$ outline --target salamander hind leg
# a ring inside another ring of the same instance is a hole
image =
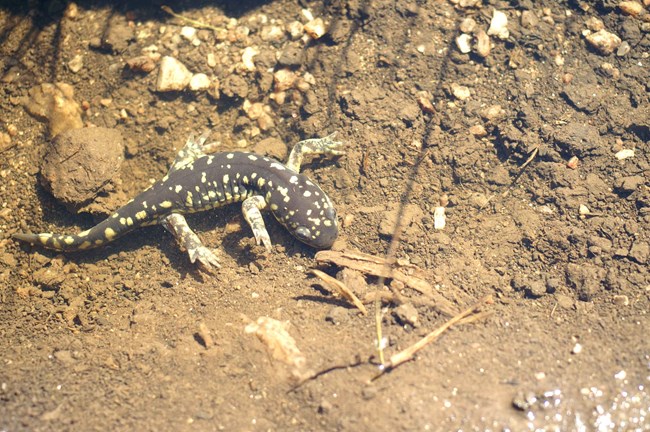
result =
[[[272,244],[262,216],[260,210],[265,209],[267,204],[263,197],[259,195],[255,195],[244,200],[242,204],[242,211],[245,218],[253,232],[257,245],[263,244],[268,251],[272,251]]]
[[[321,154],[342,155],[344,154],[342,142],[333,140],[336,137],[337,131],[325,137],[313,139],[304,140],[297,143],[292,150],[287,161],[286,165],[295,172],[299,172],[305,155],[314,154]]]
[[[212,250],[203,245],[197,234],[193,232],[187,223],[183,215],[175,213],[173,213],[162,219],[161,224],[170,232],[174,235],[180,245],[185,248],[192,263],[198,261],[207,268],[215,267],[220,268],[221,266],[216,256]]]

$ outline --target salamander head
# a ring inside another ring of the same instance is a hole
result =
[[[272,192],[270,203],[270,208],[276,219],[295,237],[302,242],[315,248],[324,249],[331,247],[338,235],[338,223],[336,211],[327,195],[314,183],[307,177],[301,174],[293,174],[290,179],[288,188],[275,188]]]

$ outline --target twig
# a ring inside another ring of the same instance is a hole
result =
[[[200,21],[192,19],[176,13],[169,7],[165,5],[162,5],[161,8],[163,11],[184,22],[192,25],[197,28],[201,28],[208,29],[215,31],[220,31],[224,28],[215,27]]]
[[[388,371],[413,358],[416,353],[434,341],[443,333],[453,325],[466,322],[467,319],[474,322],[475,318],[474,315],[479,314],[482,318],[486,314],[478,309],[485,304],[492,304],[493,302],[491,295],[488,295],[469,308],[458,314],[417,342],[409,347],[391,356],[388,363],[384,365],[384,369],[374,379],[379,377]]]
[[[352,303],[356,307],[360,310],[363,315],[367,315],[367,310],[363,304],[355,294],[344,284],[340,281],[319,270],[313,269],[308,272],[318,277],[322,281],[324,285],[340,295],[344,298]]]

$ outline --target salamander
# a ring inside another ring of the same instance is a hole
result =
[[[236,202],[242,202],[242,211],[253,232],[257,244],[271,251],[272,245],[260,210],[268,210],[296,238],[307,245],[320,249],[330,248],[338,235],[338,224],[336,211],[330,199],[320,187],[299,171],[304,157],[310,154],[343,155],[342,143],[334,140],[335,133],[326,137],[301,141],[294,146],[286,164],[262,155],[236,151],[207,154],[216,144],[206,144],[208,134],[198,137],[190,136],[166,175],[94,227],[77,234],[54,234],[50,233],[32,234],[18,233],[13,235],[13,239],[59,251],[78,251],[99,247],[141,227],[158,224],[169,230],[187,252],[192,263],[198,261],[206,267],[219,267],[219,262],[212,250],[206,247],[188,225],[183,215],[216,208]]]

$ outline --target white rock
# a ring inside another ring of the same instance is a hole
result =
[[[77,54],[68,62],[68,66],[71,72],[76,73],[80,71],[83,67],[83,58],[81,55]]]
[[[289,33],[292,40],[298,40],[302,36],[304,32],[304,28],[303,24],[298,21],[294,21],[290,23],[289,23],[287,27],[287,29]]]
[[[495,36],[501,39],[507,39],[509,36],[509,31],[507,27],[508,23],[507,15],[503,12],[495,9],[493,12],[493,16],[487,34],[490,36]]]
[[[636,152],[632,149],[622,149],[615,154],[615,156],[618,160],[622,160],[626,159],[630,157],[634,157]]]
[[[184,89],[190,82],[192,78],[192,74],[183,64],[173,57],[164,56],[161,61],[156,86],[156,91],[179,91]]]
[[[466,34],[463,33],[456,38],[456,44],[460,52],[466,54],[470,52],[471,50],[471,45],[470,45],[472,37],[470,35]]]
[[[190,41],[192,41],[193,40],[195,36],[197,31],[196,28],[188,26],[184,26],[181,30],[181,36]]]
[[[244,66],[245,69],[249,71],[254,71],[255,69],[255,65],[252,58],[260,53],[255,48],[251,47],[248,47],[246,48],[245,48],[242,54],[242,62]]]
[[[439,230],[441,230],[445,228],[446,224],[446,220],[445,207],[439,206],[435,208],[434,213],[434,229]]]
[[[315,18],[314,17],[312,13],[309,9],[302,9],[302,11],[301,12],[306,22],[311,21]]]
[[[199,73],[192,76],[190,80],[189,85],[190,90],[195,91],[205,90],[209,88],[211,83],[207,75],[202,73]]]
[[[455,97],[460,100],[465,100],[469,98],[470,96],[470,90],[468,87],[456,84],[457,83],[452,83],[451,86],[452,91]]]

